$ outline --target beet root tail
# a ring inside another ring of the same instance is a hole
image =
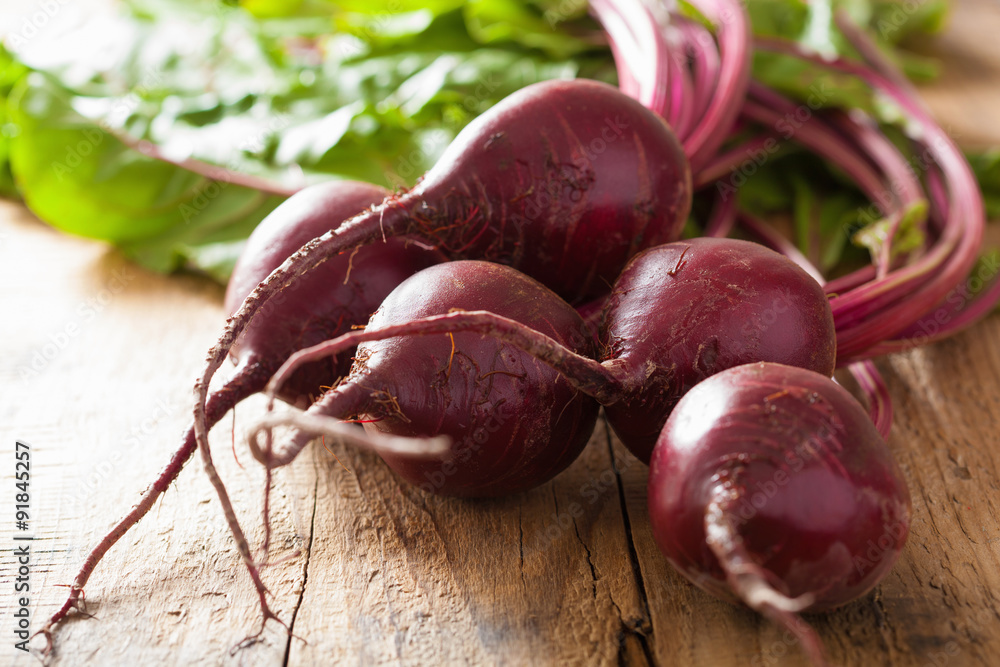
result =
[[[150,511],[160,497],[176,479],[196,449],[195,433],[193,425],[187,431],[182,444],[156,479],[144,492],[139,501],[91,551],[70,586],[70,593],[66,600],[35,635],[41,635],[46,639],[45,656],[53,649],[53,630],[74,609],[85,615],[84,588],[97,566],[112,547]],[[267,374],[258,365],[251,365],[235,375],[221,388],[209,397],[205,414],[208,429],[215,424],[237,404],[245,398],[261,390],[267,381]]]
[[[778,591],[768,580],[768,573],[755,562],[747,550],[742,537],[736,531],[729,507],[741,498],[739,491],[729,482],[721,484],[705,510],[705,523],[706,541],[725,572],[728,585],[745,604],[793,634],[798,640],[811,663],[817,667],[824,667],[828,665],[821,641],[815,630],[799,617],[798,613],[812,605],[814,599],[811,593],[792,598]]]
[[[389,435],[369,434],[333,415],[344,414],[338,410],[339,402],[330,409],[336,411],[325,415],[320,401],[307,411],[295,411],[283,414],[272,413],[264,416],[252,430],[248,440],[254,458],[271,470],[286,465],[292,461],[309,441],[319,436],[330,436],[358,447],[378,452],[388,452],[413,456],[434,456],[446,453],[452,441],[445,436],[424,438],[400,437]],[[278,426],[293,427],[297,432],[284,447],[276,450],[267,446],[261,447],[258,441],[259,434]]]

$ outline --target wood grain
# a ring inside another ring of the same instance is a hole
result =
[[[554,482],[517,497],[476,502],[434,497],[405,485],[371,455],[339,446],[311,447],[292,466],[279,472],[274,493],[276,558],[288,557],[264,572],[277,612],[292,626],[296,639],[272,623],[258,642],[230,652],[259,622],[254,597],[199,461],[189,465],[152,514],[109,553],[87,588],[90,618],[75,617],[60,629],[53,664],[370,664],[805,665],[798,647],[767,621],[702,594],[670,569],[653,544],[645,507],[645,467],[629,457],[602,423],[583,456]],[[3,489],[11,489],[13,439],[32,443],[32,515],[35,531],[32,606],[34,627],[55,609],[86,552],[135,499],[164,463],[189,420],[192,381],[223,320],[220,288],[193,277],[158,277],[135,267],[101,245],[53,232],[17,205],[0,202],[0,275],[3,280],[0,373]],[[994,316],[950,341],[879,360],[898,412],[890,444],[901,463],[915,499],[912,534],[900,562],[874,593],[834,613],[810,618],[837,665],[992,665],[1000,654],[1000,545],[997,434],[1000,430],[1000,317]],[[930,106],[960,140],[979,145],[1000,145],[994,110],[1000,108],[1000,8],[987,0],[961,2],[950,29],[934,46],[946,65],[943,80],[923,92]],[[242,469],[231,454],[232,423],[226,420],[211,434],[216,460],[254,540],[259,540],[262,477],[242,445],[243,429],[262,405],[254,398],[237,409],[235,437]],[[10,665],[34,664],[34,659],[11,648],[12,564],[7,555],[0,565],[0,634]],[[3,491],[5,518],[11,493]]]

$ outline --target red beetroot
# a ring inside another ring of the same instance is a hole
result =
[[[821,662],[818,641],[793,617],[796,611],[823,611],[846,603],[870,591],[896,562],[908,534],[911,512],[910,496],[899,469],[863,407],[847,391],[828,378],[808,370],[762,362],[722,371],[697,385],[682,398],[667,421],[654,449],[648,485],[649,510],[655,540],[669,561],[700,588],[723,599],[741,600],[796,632],[814,658]]]
[[[195,429],[201,449],[208,457],[205,418],[209,382],[258,308],[296,278],[331,256],[393,236],[412,236],[427,239],[452,258],[483,258],[515,266],[576,303],[603,292],[632,255],[644,248],[675,239],[680,233],[691,204],[691,177],[681,145],[662,119],[612,86],[592,81],[544,81],[516,92],[468,125],[413,190],[394,198],[302,247],[248,296],[208,355],[206,367],[196,386]]]
[[[263,389],[273,373],[294,351],[351,330],[354,325],[363,324],[381,301],[399,282],[417,270],[444,259],[437,253],[409,246],[400,240],[359,250],[355,256],[334,257],[267,305],[249,325],[232,350],[240,364],[230,379],[209,397],[203,417],[206,431],[243,399]],[[228,310],[238,306],[253,287],[306,241],[325,232],[356,213],[383,200],[386,190],[364,183],[343,181],[315,185],[300,192],[279,206],[254,230],[234,271],[225,299]],[[127,515],[95,546],[76,577],[68,599],[40,631],[48,637],[52,628],[80,603],[83,588],[106,552],[151,509],[159,497],[175,479],[196,449],[195,430],[192,426],[164,470]],[[303,405],[319,394],[323,385],[332,385],[343,373],[339,366],[326,362],[301,369],[281,394],[284,399]]]
[[[622,399],[605,404],[609,422],[627,447],[641,460],[648,463],[654,443],[674,405],[692,386],[717,372],[746,363],[768,361],[810,369],[830,377],[834,371],[836,356],[835,328],[830,306],[821,286],[794,262],[757,243],[722,238],[698,238],[651,248],[630,261],[615,284],[606,308],[600,337],[604,361],[623,385]]]
[[[412,190],[343,225],[321,251],[326,256],[399,234],[425,238],[454,259],[484,259],[513,266],[574,303],[604,293],[626,262],[637,251],[677,239],[690,209],[691,185],[686,159],[677,139],[662,119],[610,85],[588,80],[555,80],[534,84],[512,94],[464,128],[435,165]]]
[[[421,269],[445,260],[441,254],[403,239],[391,239],[387,242],[359,248],[356,252],[332,257],[290,285],[262,308],[230,350],[230,357],[239,364],[236,374],[259,365],[261,381],[249,393],[260,391],[270,377],[291,353],[337,336],[365,323],[384,298],[404,279]],[[382,202],[389,193],[383,188],[362,182],[334,181],[311,186],[290,198],[258,226],[250,237],[227,287],[225,305],[228,312],[235,312],[254,288],[304,244],[359,212]],[[344,354],[336,361],[326,360],[303,367],[283,385],[280,398],[304,408],[350,369],[350,354]]]
[[[495,317],[508,318],[536,336],[546,337],[584,356],[592,356],[595,348],[583,321],[573,308],[538,282],[509,267],[482,261],[455,261],[431,267],[405,281],[385,299],[364,332],[343,337],[360,341],[351,375],[308,410],[307,415],[360,416],[368,432],[417,437],[448,436],[453,446],[444,454],[435,458],[408,456],[402,453],[381,453],[384,460],[405,480],[439,494],[465,496],[489,496],[510,494],[532,488],[550,479],[576,459],[592,433],[599,406],[533,355],[495,338],[475,333],[437,333],[425,326],[426,336],[390,336],[391,328],[458,310],[487,310]],[[273,457],[263,456],[263,462],[272,467],[288,462],[313,437],[311,432],[300,432]],[[483,333],[497,329],[488,323]]]
[[[758,244],[730,239],[701,238],[667,244],[644,251],[631,260],[614,286],[605,313],[600,339],[604,362],[587,359],[551,340],[539,345],[537,335],[488,324],[490,313],[451,317],[448,324],[438,319],[434,331],[480,331],[524,348],[559,371],[566,381],[604,404],[610,422],[630,451],[647,463],[654,441],[674,406],[690,387],[716,372],[746,363],[765,361],[797,365],[831,376],[835,365],[835,332],[829,303],[819,284],[791,260]],[[406,334],[419,334],[433,323],[415,319]],[[437,314],[429,311],[412,312],[414,318]],[[311,409],[318,414],[325,410],[322,402]],[[395,317],[394,324],[406,321]]]
[[[316,433],[324,432],[322,418],[365,417],[365,429],[405,436],[447,436],[453,440],[450,453],[433,461],[389,453],[385,459],[402,477],[431,491],[451,495],[493,495],[518,492],[544,482],[575,458],[590,434],[594,419],[579,402],[588,394],[609,407],[622,400],[652,408],[636,418],[661,425],[685,386],[671,384],[680,374],[663,359],[703,359],[693,367],[705,374],[771,354],[783,359],[804,358],[832,374],[834,339],[829,303],[816,281],[784,256],[752,243],[723,239],[696,239],[655,248],[636,257],[616,284],[605,324],[605,333],[628,329],[641,345],[605,345],[606,351],[620,355],[600,363],[589,357],[593,335],[578,313],[553,293],[510,267],[483,262],[451,262],[416,273],[389,295],[364,332],[356,332],[297,353],[274,375],[271,392],[298,366],[361,343],[351,375],[302,415],[264,424],[291,423],[301,429],[290,441],[273,451],[269,432],[263,448],[251,441],[255,457],[269,469],[289,463]],[[265,618],[271,618],[247,543],[205,447],[201,448],[237,543],[258,586]],[[722,268],[722,283],[708,278],[713,262]],[[677,301],[684,288],[703,296]],[[684,305],[671,319],[674,302]],[[499,340],[468,336],[473,331]],[[767,342],[771,334],[782,344]]]

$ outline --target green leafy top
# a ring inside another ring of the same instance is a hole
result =
[[[12,194],[12,174],[23,198],[39,217],[68,232],[111,241],[144,265],[163,272],[190,265],[225,279],[240,248],[240,242],[282,198],[197,175],[127,147],[118,136],[151,141],[171,160],[198,159],[237,172],[271,179],[290,189],[327,178],[361,179],[393,187],[409,185],[431,165],[465,123],[511,92],[538,80],[582,76],[613,80],[613,67],[595,38],[600,33],[590,21],[571,20],[571,29],[554,31],[542,11],[515,2],[442,0],[431,2],[392,0],[383,11],[368,2],[247,2],[245,8],[186,0],[129,0],[118,13],[97,15],[67,29],[49,31],[17,46],[17,61],[7,52],[0,88],[5,131],[0,140],[0,188]]]
[[[175,163],[194,158],[239,173],[266,178],[289,190],[325,178],[351,178],[404,188],[428,169],[464,124],[511,92],[541,79],[581,76],[615,81],[613,64],[598,25],[587,18],[585,0],[387,0],[384,4],[358,0],[249,0],[222,2],[199,0],[126,0],[112,13],[93,15],[74,25],[48,28],[30,40],[8,35],[11,52],[0,47],[0,195],[22,197],[41,219],[69,232],[110,241],[143,265],[161,271],[195,267],[225,281],[246,236],[283,198],[216,178],[210,178],[136,151],[119,138],[150,141]],[[802,233],[799,244],[826,269],[836,265],[851,247],[844,240],[872,241],[876,236],[856,235],[863,197],[801,151],[784,150],[740,188],[744,205],[756,212],[792,211]],[[892,45],[940,29],[946,15],[947,0],[755,0],[747,4],[756,34],[792,38],[821,53],[850,53],[832,18],[837,7],[874,32],[881,46],[914,76],[934,74],[933,63],[906,54]],[[783,56],[757,54],[753,76],[791,96],[820,105],[882,111],[862,84]],[[996,160],[982,163],[982,175],[996,174]],[[803,188],[808,172],[820,177]]]

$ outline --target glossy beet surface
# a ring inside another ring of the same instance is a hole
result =
[[[667,416],[684,393],[706,377],[725,369],[762,360],[806,368],[830,376],[834,371],[836,346],[834,325],[829,302],[819,284],[789,259],[759,244],[731,239],[699,238],[659,246],[643,252],[630,261],[615,284],[607,306],[601,334],[605,364],[622,380],[623,398],[605,407],[609,422],[627,447],[641,460],[647,462]]]
[[[821,611],[849,602],[872,589],[896,562],[907,536],[911,513],[910,497],[900,471],[862,406],[836,382],[810,371],[776,364],[752,364],[724,371],[705,380],[682,398],[666,423],[653,454],[648,485],[650,517],[656,541],[668,560],[699,587],[719,597],[734,599],[716,552],[706,541],[706,513],[713,499],[723,498],[721,520],[728,523],[753,561],[765,570],[770,584],[787,597],[813,594],[816,598],[803,611]]]
[[[232,348],[231,357],[243,365],[264,364],[270,369],[262,375],[264,382],[292,352],[349,331],[352,326],[363,325],[389,292],[414,272],[445,259],[440,254],[395,239],[332,258],[302,276],[264,305]],[[337,226],[345,220],[382,201],[389,194],[385,189],[367,183],[339,181],[311,186],[287,200],[266,218],[251,235],[229,282],[224,303],[228,311],[234,312],[255,287],[305,243]],[[338,360],[313,363],[299,370],[282,388],[282,399],[301,405],[322,393],[321,386],[329,386],[350,370],[350,355],[343,355]]]
[[[606,292],[626,262],[637,251],[678,238],[690,207],[691,181],[686,158],[678,141],[662,119],[612,86],[588,80],[537,82],[512,94],[465,127],[435,165],[411,191],[342,227],[325,252],[337,252],[396,233],[426,238],[453,259],[483,259],[510,265],[533,277],[575,304]]]
[[[511,494],[537,486],[561,471],[579,455],[593,431],[598,411],[597,402],[575,390],[550,367],[517,348],[476,332],[397,337],[359,344],[352,373],[334,394],[342,394],[340,410],[363,415],[366,430],[409,436],[449,435],[453,443],[449,454],[432,460],[383,453],[387,464],[409,482],[436,493],[463,496],[491,496]],[[483,261],[456,261],[430,267],[407,280],[389,295],[369,322],[368,331],[456,310],[486,310],[514,320],[557,340],[580,354],[593,355],[593,344],[579,315],[559,297],[536,281],[508,267]]]

